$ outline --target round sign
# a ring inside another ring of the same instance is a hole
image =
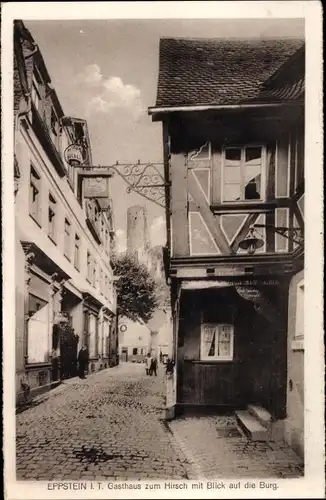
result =
[[[246,300],[254,301],[259,299],[261,296],[261,294],[259,290],[255,288],[251,287],[241,286],[236,286],[236,290],[240,296]]]
[[[123,323],[120,327],[120,331],[123,333],[127,330],[127,326],[124,324]]]
[[[64,153],[64,156],[67,163],[71,166],[80,166],[84,161],[82,149],[79,145],[75,144],[70,144],[66,149]]]

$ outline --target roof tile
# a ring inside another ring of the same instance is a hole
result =
[[[160,53],[159,72],[156,107],[165,107],[239,104],[257,98],[260,94],[263,83],[273,74],[303,45],[303,41],[298,39],[238,40],[212,39],[192,39],[164,38],[160,41]]]

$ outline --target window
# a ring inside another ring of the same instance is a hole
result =
[[[49,197],[48,218],[48,234],[52,241],[56,242],[56,201],[53,196],[49,193]]]
[[[29,303],[28,307],[29,313],[29,317],[32,317],[36,313],[45,307],[48,303],[43,299],[36,296],[32,294],[29,294]]]
[[[201,360],[210,360],[227,361],[233,359],[233,340],[234,332],[233,325],[227,324],[206,324],[208,323],[202,325],[201,332]]]
[[[103,276],[103,271],[104,270],[100,269],[100,291],[103,296],[104,287]]]
[[[87,278],[91,283],[92,277],[92,258],[90,252],[87,252]]]
[[[94,287],[96,286],[97,282],[97,266],[95,260],[96,259],[93,259],[92,274],[92,283]]]
[[[39,223],[41,214],[40,199],[40,192],[41,182],[40,177],[33,166],[31,164],[30,179],[30,189],[29,208],[29,212],[32,217]]]
[[[40,88],[40,84],[39,79],[34,73],[32,80],[32,89],[31,98],[34,105],[38,111],[40,111],[41,99]]]
[[[138,348],[133,348],[133,355],[137,355],[138,353]]]
[[[226,148],[223,152],[223,171],[222,194],[222,201],[229,202],[253,200],[264,200],[263,192],[264,188],[263,181],[263,151],[262,147],[256,146],[248,146],[243,148],[233,147]]]
[[[70,241],[71,229],[71,225],[68,219],[66,218],[65,217],[64,236],[64,254],[70,261]]]
[[[80,237],[76,234],[75,234],[74,253],[74,267],[78,270],[80,270]]]

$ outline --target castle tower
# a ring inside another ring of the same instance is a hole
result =
[[[148,267],[149,261],[149,250],[150,246],[149,242],[147,218],[147,211],[145,207],[137,205],[129,207],[127,213],[127,253],[136,257],[139,263],[144,264]]]

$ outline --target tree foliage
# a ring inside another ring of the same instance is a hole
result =
[[[154,280],[150,275],[146,267],[140,264],[132,257],[126,255],[122,256],[115,256],[113,260],[113,267],[114,275],[118,278],[116,282],[117,296],[117,303],[119,311],[119,315],[123,316],[133,321],[142,321],[146,323],[151,319],[158,304],[156,296],[156,284]]]

